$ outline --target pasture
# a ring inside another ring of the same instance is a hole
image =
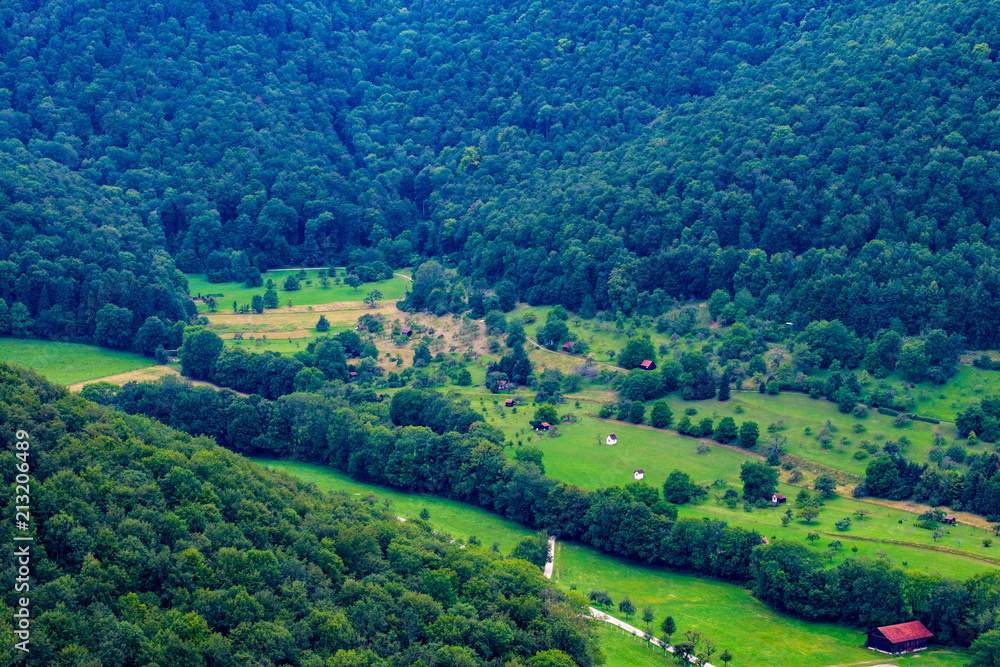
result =
[[[438,531],[447,532],[459,543],[466,543],[469,537],[474,535],[485,545],[489,546],[494,541],[499,542],[501,553],[508,553],[520,539],[535,533],[485,510],[466,504],[429,495],[409,494],[386,487],[355,482],[347,475],[327,466],[290,461],[249,457],[251,461],[288,474],[307,482],[314,483],[322,491],[342,492],[360,498],[373,494],[378,504],[390,499],[389,511],[405,518],[416,518],[425,507],[430,514],[428,523]]]
[[[128,352],[81,344],[7,338],[0,338],[0,360],[32,368],[51,381],[59,384],[68,385],[133,371],[156,365],[152,359]]]

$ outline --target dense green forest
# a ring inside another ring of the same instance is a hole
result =
[[[182,434],[146,417],[127,416],[81,399],[25,370],[0,363],[0,431],[6,443],[17,441],[19,429],[30,433],[28,449],[0,452],[4,541],[13,545],[14,519],[17,465],[26,462],[30,477],[30,591],[19,588],[31,612],[29,654],[15,650],[9,595],[0,604],[0,661],[9,665],[122,665],[370,667],[397,665],[520,665],[534,667],[598,664],[602,659],[582,616],[584,597],[559,593],[544,580],[538,566],[519,559],[504,559],[486,547],[451,545],[421,521],[399,522],[386,507],[365,505],[262,470],[204,438]],[[0,577],[7,591],[14,591],[17,571],[12,558]]]
[[[866,339],[891,326],[911,335],[930,327],[961,334],[972,348],[1000,343],[1000,278],[997,274],[998,86],[999,7],[989,2],[708,3],[433,3],[410,7],[395,1],[296,3],[40,3],[6,0],[0,6],[0,139],[6,139],[0,230],[21,282],[3,285],[2,297],[17,314],[15,334],[87,339],[127,348],[148,316],[170,323],[181,313],[171,294],[182,286],[167,258],[146,255],[165,248],[182,271],[206,271],[215,280],[252,280],[256,271],[276,266],[323,263],[404,265],[432,255],[457,268],[473,291],[507,279],[520,301],[563,304],[586,315],[601,310],[657,315],[678,300],[746,289],[748,312],[773,321],[840,320]],[[95,294],[96,268],[79,277],[55,253],[128,275],[160,300],[154,305],[142,290]],[[122,249],[113,241],[54,241],[73,225],[91,231],[82,215],[134,242]],[[17,187],[26,174],[46,174],[54,189]],[[104,312],[117,335],[105,335],[95,319],[107,304],[117,309]],[[81,210],[52,220],[59,201]]]

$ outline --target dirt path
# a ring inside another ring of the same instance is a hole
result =
[[[124,373],[97,378],[66,386],[71,392],[79,392],[85,385],[100,382],[108,382],[121,386],[129,382],[155,381],[162,377],[169,375],[175,375],[196,386],[207,386],[220,391],[223,387],[204,381],[185,378],[175,369],[169,366],[157,365]],[[234,392],[244,397],[249,397],[248,393]]]
[[[647,640],[647,636],[645,632],[625,622],[611,616],[593,607],[589,607],[590,614],[597,620],[604,622],[617,627],[640,638],[645,639],[653,645],[671,653],[675,652],[674,647],[651,635]],[[695,657],[692,656],[687,659],[697,665],[703,665],[703,667],[715,667],[710,663],[706,662],[702,663],[697,661]]]
[[[556,540],[555,536],[550,536],[548,542],[548,559],[544,568],[544,577],[551,580],[554,568],[555,546]]]

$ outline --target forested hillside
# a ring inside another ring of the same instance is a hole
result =
[[[158,4],[4,1],[0,14],[0,135],[27,147],[12,162],[47,171],[63,166],[122,202],[185,271],[205,270],[216,280],[251,278],[252,267],[380,260],[399,267],[423,256],[441,257],[482,288],[506,278],[529,303],[561,302],[572,310],[659,314],[675,300],[747,288],[751,313],[776,322],[839,318],[865,337],[893,324],[911,334],[926,327],[961,333],[974,348],[998,344],[1000,279],[997,274],[998,86],[999,7],[990,2],[708,3],[423,3],[381,2]],[[22,303],[37,318],[37,297]],[[5,239],[23,224],[6,224]]]
[[[7,443],[28,435],[29,448],[0,452],[2,535],[7,544],[30,549],[30,589],[18,588],[31,615],[29,653],[15,650],[11,622],[15,610],[0,601],[0,662],[9,665],[183,665],[187,666],[300,665],[304,667],[387,667],[391,665],[592,665],[601,659],[582,615],[585,599],[563,595],[547,584],[537,566],[475,546],[461,549],[434,535],[423,522],[399,522],[388,511],[339,496],[329,496],[284,476],[278,477],[200,437],[192,438],[147,418],[127,416],[92,404],[23,370],[0,363],[0,432]],[[28,463],[31,542],[13,542],[14,518],[17,466]],[[0,578],[7,591],[15,591],[16,558],[9,558]]]

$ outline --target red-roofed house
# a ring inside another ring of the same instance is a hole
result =
[[[510,398],[505,400],[505,407],[514,407],[515,405],[515,399],[510,399]]]
[[[402,329],[401,330],[401,334],[411,338],[412,335],[412,329],[408,328],[404,328]]]
[[[785,503],[788,499],[779,493],[774,493],[772,497],[772,505],[776,505]]]
[[[957,524],[956,523],[956,517],[951,515],[947,515],[943,517],[942,522],[943,523],[953,525]]]
[[[928,639],[934,636],[921,622],[917,621],[912,622],[875,628],[867,633],[867,648],[884,653],[896,655],[903,653],[908,653],[926,649]]]
[[[540,425],[538,430],[544,431],[548,431],[550,428],[550,424],[546,422],[542,422]]]
[[[564,342],[562,349],[562,350],[567,353],[571,353],[573,348],[573,344],[571,341]]]
[[[644,370],[652,370],[656,368],[656,366],[654,362],[650,360],[643,360],[638,367]]]

